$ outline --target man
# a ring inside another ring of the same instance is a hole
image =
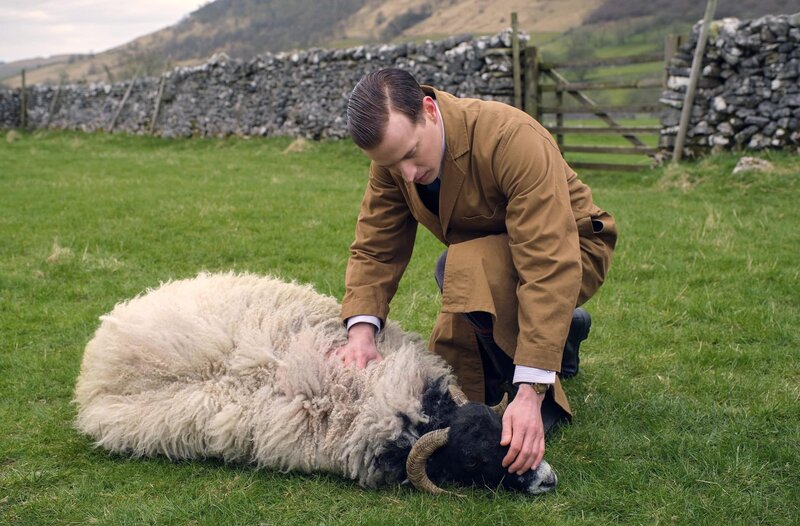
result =
[[[566,341],[573,374],[577,371],[577,346],[588,332],[588,313],[574,309],[594,295],[607,273],[616,239],[614,218],[593,204],[591,192],[568,166],[547,131],[530,116],[505,104],[456,97],[420,84],[409,74],[396,68],[372,72],[359,82],[348,101],[348,128],[354,141],[372,161],[347,270],[342,316],[348,326],[348,343],[335,353],[347,365],[362,367],[379,358],[374,341],[388,314],[388,305],[411,256],[418,222],[449,247],[437,265],[436,279],[442,290],[442,308],[431,336],[430,348],[449,362],[470,399],[496,397],[499,387],[513,382],[516,395],[504,414],[501,444],[510,446],[502,465],[512,473],[522,473],[539,465],[545,451],[545,417],[549,426],[570,416],[569,406],[558,379]]]

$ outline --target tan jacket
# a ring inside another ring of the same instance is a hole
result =
[[[389,304],[412,253],[417,223],[421,223],[447,246],[495,234],[506,234],[514,269],[518,277],[516,292],[517,318],[512,325],[516,342],[501,345],[517,364],[558,371],[573,309],[593,294],[606,273],[616,238],[614,219],[593,204],[591,192],[564,161],[550,134],[529,115],[502,103],[464,99],[424,86],[424,91],[436,99],[445,125],[446,149],[443,163],[439,217],[426,209],[413,183],[406,183],[399,172],[372,165],[346,273],[346,293],[343,300],[342,318],[365,313],[386,320]],[[445,275],[445,304],[448,299],[448,288],[453,288],[454,297],[468,293],[474,285]],[[587,261],[595,267],[588,270],[595,274],[586,286]],[[452,312],[458,306],[442,305]]]

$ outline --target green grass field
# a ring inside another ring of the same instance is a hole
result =
[[[70,403],[84,347],[102,315],[117,303],[165,280],[192,276],[201,270],[270,273],[314,284],[321,291],[341,298],[346,260],[368,164],[349,142],[314,143],[303,153],[283,153],[290,139],[162,140],[152,138],[47,132],[0,143],[0,524],[26,525],[107,524],[550,524],[796,524],[800,513],[800,273],[797,262],[800,233],[800,160],[797,155],[772,154],[774,173],[730,175],[737,157],[726,155],[642,174],[584,173],[598,203],[617,217],[621,238],[608,282],[587,306],[595,320],[590,339],[583,345],[581,375],[565,383],[577,418],[549,440],[546,457],[559,473],[558,491],[536,499],[500,491],[468,490],[465,498],[429,496],[402,487],[368,491],[335,476],[284,474],[212,461],[172,462],[162,459],[129,459],[97,450],[71,427],[76,408]],[[427,337],[440,300],[431,274],[441,248],[429,234],[421,232],[412,262],[392,306],[392,318]]]

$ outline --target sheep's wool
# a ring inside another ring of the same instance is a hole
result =
[[[165,455],[171,459],[215,457],[288,471],[326,471],[341,474],[369,487],[382,483],[384,475],[374,461],[386,445],[426,419],[419,404],[425,387],[438,378],[451,379],[447,364],[427,350],[419,337],[389,322],[378,337],[378,349],[384,360],[359,371],[325,355],[346,342],[346,332],[339,319],[339,303],[307,286],[249,274],[200,274],[197,278],[167,283],[134,299],[117,305],[110,314],[101,317],[102,323],[86,348],[76,389],[77,427],[107,450],[139,456]]]

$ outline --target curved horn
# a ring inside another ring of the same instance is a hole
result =
[[[490,408],[497,414],[502,417],[508,405],[508,393],[504,393],[502,400],[496,405]]]
[[[450,394],[457,406],[462,406],[468,403],[469,401],[467,397],[461,389],[456,385],[452,384],[448,386],[448,388]]]
[[[429,458],[436,450],[448,443],[449,428],[445,428],[432,431],[424,435],[415,443],[410,452],[406,464],[407,475],[410,481],[417,489],[434,494],[438,494],[449,493],[437,486],[431,481],[426,472],[426,465]]]

